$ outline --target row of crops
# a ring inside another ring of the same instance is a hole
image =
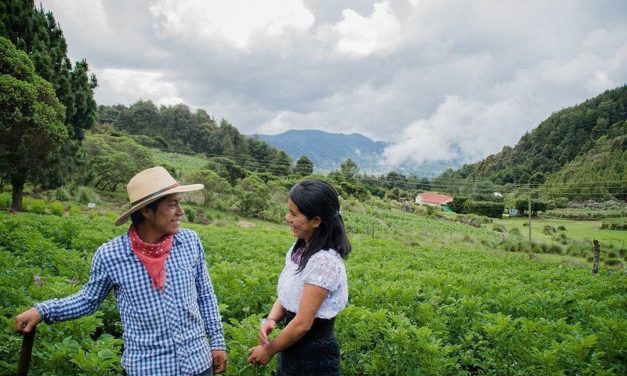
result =
[[[433,375],[486,374],[497,375],[564,374],[622,375],[627,373],[627,278],[623,271],[602,268],[598,275],[592,275],[588,269],[528,259],[527,255],[490,249],[490,244],[499,237],[489,230],[393,210],[358,208],[345,214],[354,249],[348,260],[350,304],[340,315],[336,327],[342,348],[342,375]],[[13,214],[0,212],[0,315],[4,325],[0,337],[0,374],[15,374],[22,339],[13,332],[13,317],[34,302],[75,292],[87,278],[91,257],[97,246],[126,230],[112,226],[112,216]],[[255,367],[246,364],[248,348],[255,344],[258,322],[268,311],[274,299],[276,281],[282,266],[284,253],[292,241],[291,233],[282,225],[258,222],[254,228],[221,223],[202,226],[189,224],[201,237],[223,317],[230,357],[228,375],[270,375],[274,365]],[[95,315],[70,322],[39,326],[31,366],[33,375],[112,375],[120,373],[121,329],[114,301],[110,296]]]

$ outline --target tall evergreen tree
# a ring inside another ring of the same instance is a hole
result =
[[[25,52],[33,63],[36,74],[51,83],[56,95],[65,108],[64,121],[71,125],[70,136],[73,142],[65,143],[62,149],[48,155],[49,161],[46,163],[49,167],[46,174],[40,176],[40,183],[46,186],[54,186],[61,183],[77,162],[76,153],[84,134],[84,130],[90,128],[96,121],[97,109],[93,91],[97,85],[96,76],[88,74],[88,66],[86,60],[78,61],[73,69],[67,54],[67,45],[63,32],[51,13],[35,7],[33,0],[0,0],[0,36],[6,37],[19,49]]]
[[[302,155],[296,162],[294,169],[294,173],[298,175],[303,176],[309,175],[313,173],[314,166],[312,161],[306,156]]]
[[[68,125],[64,121],[64,113],[65,109],[56,96],[51,85],[36,74],[32,63],[24,52],[17,50],[11,42],[0,36],[0,176],[10,179],[12,187],[12,209],[18,211],[22,209],[22,195],[24,184],[28,181],[37,181],[50,167],[49,156],[57,152],[68,139],[70,131]]]

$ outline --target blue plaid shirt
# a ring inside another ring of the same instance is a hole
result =
[[[198,235],[191,230],[181,229],[174,237],[172,248],[166,262],[166,284],[163,292],[153,288],[149,274],[131,249],[128,232],[101,246],[94,255],[89,280],[78,293],[62,299],[52,299],[35,305],[45,322],[50,323],[77,318],[95,312],[106,295],[113,289],[123,325],[125,346],[121,364],[129,375],[196,375],[212,366],[211,350],[226,350],[221,320],[213,287],[205,264],[204,251]]]

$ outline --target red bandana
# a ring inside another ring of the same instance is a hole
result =
[[[154,289],[162,290],[165,286],[166,276],[165,263],[173,244],[173,235],[169,235],[163,238],[161,242],[154,244],[147,243],[141,240],[134,226],[130,225],[129,235],[131,243],[131,248],[150,275]]]

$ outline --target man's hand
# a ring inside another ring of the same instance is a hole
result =
[[[32,308],[16,316],[16,320],[15,331],[23,333],[30,333],[37,324],[43,320],[37,309]]]
[[[255,365],[264,365],[268,363],[272,358],[274,354],[270,351],[270,346],[259,345],[248,350],[250,355],[249,354],[248,363]]]
[[[223,350],[212,350],[213,368],[213,372],[217,374],[223,373],[226,369],[227,361],[227,355],[225,351]]]

